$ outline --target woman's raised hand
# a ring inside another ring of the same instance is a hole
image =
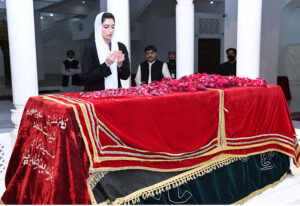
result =
[[[106,62],[107,66],[109,66],[115,62],[117,59],[117,64],[119,68],[122,67],[123,63],[125,59],[125,54],[122,53],[122,51],[115,51],[111,53],[107,56],[105,64]]]
[[[122,51],[119,51],[119,56],[118,54],[117,60],[118,68],[121,68],[123,65],[123,63],[125,59],[125,54],[122,53]]]
[[[106,57],[106,61],[105,62],[107,66],[109,66],[113,64],[116,60],[119,55],[119,51],[115,51],[111,53]]]

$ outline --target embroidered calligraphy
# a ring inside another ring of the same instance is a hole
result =
[[[45,115],[43,111],[35,108],[26,110],[26,115],[32,123],[31,126],[30,135],[33,136],[30,144],[24,151],[22,155],[22,165],[29,167],[36,171],[40,174],[39,178],[44,178],[44,180],[52,182],[53,180],[53,174],[56,150],[57,136],[62,129],[62,131],[67,128],[68,118],[59,117],[56,115],[51,116],[49,115]]]

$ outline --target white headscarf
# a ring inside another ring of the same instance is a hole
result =
[[[114,37],[114,35],[112,36],[111,41],[111,51],[109,50],[109,46],[105,42],[102,36],[102,22],[101,24],[102,15],[106,12],[100,12],[96,17],[94,26],[95,36],[95,40],[97,52],[100,63],[101,64],[105,62],[106,61],[106,57],[112,52],[116,50],[119,50],[117,42]],[[116,61],[111,65],[110,66],[111,72],[112,74],[107,77],[105,77],[105,89],[118,88],[118,82],[117,65],[117,61]]]

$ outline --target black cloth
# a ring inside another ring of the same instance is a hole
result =
[[[80,61],[75,60],[71,61],[70,62],[67,58],[63,63],[65,67],[66,71],[68,69],[80,69],[78,68],[79,62]],[[75,74],[71,76],[72,80],[70,81],[72,81],[72,85],[81,85],[80,76],[79,74]],[[63,75],[62,84],[62,86],[67,87],[69,83],[69,76],[65,75]]]
[[[151,69],[151,81],[161,81],[164,77],[162,72],[163,64],[165,64],[161,61],[157,60],[152,64]],[[140,64],[141,70],[141,80],[142,82],[146,82],[146,84],[148,84],[149,72],[149,63],[146,61]]]
[[[95,41],[92,42],[86,45],[83,56],[82,57],[82,79],[84,87],[84,91],[92,91],[103,90],[105,89],[104,78],[112,74],[110,68],[106,65],[105,61],[104,63],[100,65],[97,52]],[[120,79],[126,80],[130,75],[130,67],[128,55],[128,52],[125,45],[119,42],[118,41],[118,46],[120,51],[122,51],[125,55],[125,59],[121,68],[118,68],[118,87],[120,87],[121,86]]]
[[[219,74],[223,76],[232,76],[232,75],[236,76],[236,62],[233,64],[232,64],[227,61],[227,62],[224,63],[220,65],[219,70]]]
[[[176,79],[176,64],[173,65],[175,66],[171,66],[171,63],[166,64],[168,65],[168,68],[172,79]]]

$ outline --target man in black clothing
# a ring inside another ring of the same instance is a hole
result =
[[[143,62],[139,65],[135,79],[136,85],[141,86],[144,84],[148,84],[153,81],[160,81],[165,77],[170,77],[170,72],[169,72],[167,64],[157,59],[157,50],[155,46],[154,45],[150,45],[146,47],[144,53],[145,51],[146,58],[147,60]]]
[[[169,61],[167,65],[168,65],[168,68],[172,79],[176,79],[176,52],[174,51],[169,51],[168,55]]]
[[[226,50],[226,52],[228,60],[227,62],[221,64],[219,68],[219,74],[223,76],[227,76],[236,75],[236,52],[237,52],[235,48],[230,48]]]
[[[67,50],[67,59],[61,63],[61,71],[63,76],[62,81],[62,90],[64,93],[69,92],[77,92],[81,91],[81,80],[80,82],[81,67],[79,61],[78,61],[73,57],[75,57],[75,53],[73,50],[69,50],[68,52]]]

